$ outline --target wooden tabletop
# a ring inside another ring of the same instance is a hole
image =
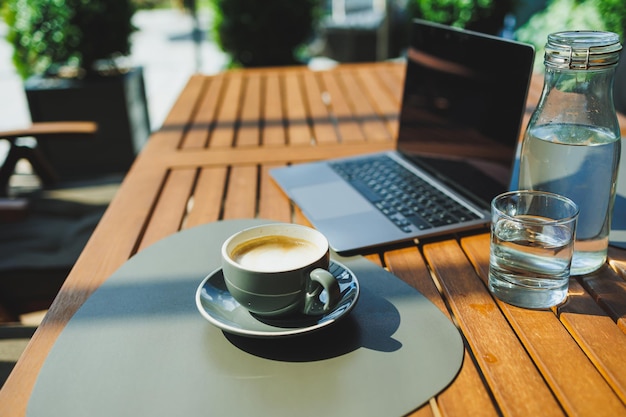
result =
[[[297,208],[293,207],[267,174],[270,168],[287,164],[393,148],[405,69],[403,63],[347,64],[328,71],[313,72],[304,67],[229,71],[213,76],[193,75],[160,130],[154,134],[134,164],[43,321],[0,393],[0,416],[24,416],[31,391],[46,356],[67,322],[93,291],[134,254],[158,240],[186,228],[223,219],[258,218],[309,224]],[[556,416],[563,415],[598,416],[626,416],[626,251],[610,248],[610,263],[595,274],[571,278],[568,302],[556,309],[537,311],[516,308],[495,300],[486,288],[490,239],[486,230],[470,236],[449,236],[402,249],[385,251],[367,256],[422,292],[458,326],[466,345],[464,364],[458,376],[449,387],[411,415],[418,416]],[[529,109],[537,102],[541,84],[535,79],[529,98]]]

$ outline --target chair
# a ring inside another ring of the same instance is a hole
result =
[[[9,146],[6,158],[0,168],[0,305],[4,306],[4,315],[0,313],[0,322],[15,321],[20,315],[47,308],[59,289],[107,207],[121,181],[121,176],[110,176],[71,181],[61,178],[54,170],[36,145],[25,143],[30,136],[38,142],[50,141],[51,146],[56,138],[72,138],[76,140],[88,140],[98,131],[97,123],[72,121],[35,123],[26,128],[0,132],[0,139],[8,140]],[[24,158],[31,164],[34,173],[41,181],[41,185],[32,190],[16,192],[15,187],[9,187],[9,181],[14,173],[17,163]]]
[[[97,124],[92,122],[78,121],[69,121],[67,122],[42,122],[34,123],[23,129],[0,131],[0,139],[8,140],[10,145],[7,155],[3,164],[0,168],[0,197],[7,197],[9,181],[14,172],[18,161],[24,158],[28,161],[44,186],[52,186],[60,179],[52,167],[47,161],[37,146],[22,145],[21,138],[33,137],[40,141],[49,140],[55,137],[74,137],[78,139],[83,139],[88,135],[94,135],[97,131]]]

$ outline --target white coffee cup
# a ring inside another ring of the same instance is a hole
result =
[[[320,232],[309,227],[287,223],[275,223],[248,228],[233,235],[225,241],[221,248],[222,268],[225,283],[231,295],[243,306],[253,313],[262,316],[273,317],[298,313],[313,315],[328,313],[337,304],[341,297],[339,285],[335,277],[329,272],[330,254],[328,241]],[[319,298],[323,289],[327,292],[323,303]]]

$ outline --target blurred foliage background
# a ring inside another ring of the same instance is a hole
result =
[[[211,5],[214,13],[211,31],[214,39],[224,51],[230,54],[233,66],[255,67],[273,65],[293,65],[299,63],[296,57],[298,48],[303,47],[314,35],[322,10],[319,0],[212,0]]]
[[[457,27],[464,28],[490,34],[497,34],[501,31],[506,15],[512,13],[514,9],[515,2],[520,0],[409,0],[407,4],[407,12],[409,16]]]
[[[130,36],[133,31],[132,18],[136,5],[129,0],[4,0],[1,6],[2,15],[10,28],[6,38],[14,47],[13,62],[18,73],[24,78],[34,74],[57,73],[59,66],[70,66],[84,71],[87,75],[95,70],[96,63],[101,60],[112,60],[121,55],[129,55],[131,46]]]
[[[14,63],[22,76],[54,70],[56,65],[68,63],[88,71],[96,61],[126,54],[130,51],[129,38],[133,31],[131,19],[136,10],[174,7],[194,12],[199,10],[211,14],[210,22],[205,35],[231,57],[231,66],[291,65],[305,62],[315,51],[309,46],[319,39],[321,25],[332,9],[333,0],[0,0],[0,8],[10,28],[8,38],[15,48]],[[411,18],[417,17],[449,25],[512,38],[534,45],[537,51],[536,69],[542,70],[543,47],[549,33],[564,30],[584,29],[612,31],[618,33],[623,41],[626,27],[626,0],[385,0],[395,16],[399,10],[402,18],[393,18],[391,30],[407,38],[406,31]],[[369,0],[345,0],[346,4],[365,3]]]
[[[536,50],[535,71],[543,71],[543,62],[544,46],[550,33],[566,30],[599,30],[615,32],[619,35],[623,44],[626,25],[626,0],[550,0],[546,8],[536,13],[522,26],[514,33],[517,40],[535,45]]]

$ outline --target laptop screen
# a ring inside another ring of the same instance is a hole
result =
[[[398,150],[404,155],[415,160],[455,189],[482,206],[497,194],[509,188],[534,57],[534,50],[532,46],[487,35],[472,33],[414,19],[412,23],[410,44],[407,54],[407,66],[398,139]]]

